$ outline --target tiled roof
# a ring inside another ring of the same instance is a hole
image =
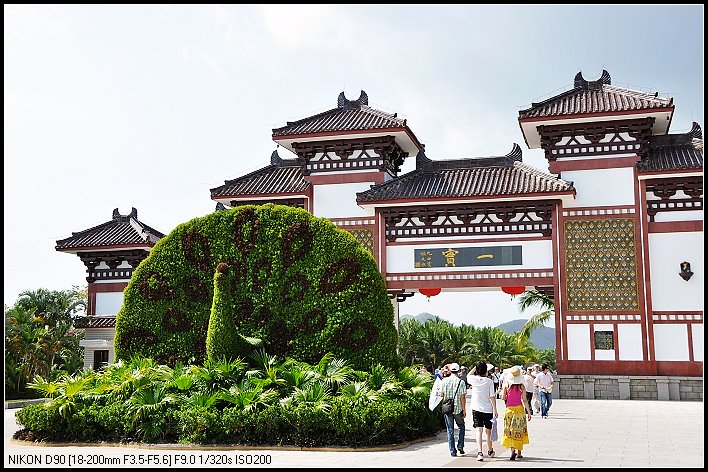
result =
[[[363,90],[358,100],[351,101],[346,99],[343,92],[338,96],[338,107],[294,122],[288,122],[286,126],[272,130],[274,137],[298,135],[334,131],[371,130],[398,128],[406,128],[406,120],[398,118],[396,114],[391,114],[368,107],[368,96]]]
[[[698,123],[693,122],[693,129],[689,133],[651,136],[647,154],[637,165],[639,172],[652,172],[672,170],[703,169],[703,144],[702,131]]]
[[[271,165],[267,166],[245,175],[232,180],[225,181],[224,185],[214,188],[210,190],[212,198],[242,195],[250,195],[303,192],[309,187],[310,183],[304,180],[302,168],[296,160],[289,160],[281,159],[275,150],[271,156]]]
[[[134,207],[129,215],[120,215],[117,207],[113,212],[111,221],[102,224],[79,232],[73,232],[71,237],[56,241],[56,250],[60,251],[88,247],[100,247],[118,245],[146,245],[151,246],[164,236],[164,234],[139,221],[137,217],[137,211]]]
[[[653,94],[632,90],[611,85],[611,76],[604,69],[601,78],[595,81],[588,81],[584,79],[581,71],[575,76],[574,88],[539,103],[532,103],[531,107],[519,112],[519,119],[568,115],[641,110],[648,110],[656,108],[664,108],[673,106],[673,99],[658,97],[658,93]]]
[[[515,144],[513,150],[506,156],[436,161],[430,160],[421,151],[417,158],[417,169],[401,177],[373,187],[369,190],[357,194],[357,202],[428,198],[435,197],[469,197],[521,195],[526,194],[574,192],[572,182],[567,182],[552,175],[522,163],[521,148]]]
[[[116,324],[116,316],[86,316],[75,319],[75,327],[84,329],[87,328],[115,328]]]

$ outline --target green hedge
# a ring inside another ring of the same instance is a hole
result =
[[[49,409],[42,405],[29,405],[16,414],[17,422],[32,432],[32,440],[77,441],[123,441],[144,440],[144,431],[148,425],[159,430],[158,441],[175,441],[191,444],[286,445],[304,447],[367,447],[393,444],[431,436],[444,427],[439,409],[432,412],[427,408],[427,402],[415,397],[393,398],[354,402],[342,397],[333,399],[331,409],[320,409],[301,405],[290,407],[275,404],[260,410],[246,411],[239,408],[211,409],[176,404],[161,413],[158,418],[154,416],[142,424],[133,422],[126,405],[118,402],[111,406],[101,407],[97,405],[85,406],[67,418],[62,417],[57,409]],[[18,433],[17,438],[28,438]]]
[[[211,308],[216,301],[221,316],[229,314],[237,331],[232,339],[247,337],[262,339],[268,353],[314,362],[330,351],[340,358],[348,359],[355,368],[366,369],[377,363],[391,367],[399,363],[396,354],[397,334],[394,327],[392,305],[387,297],[385,283],[371,255],[347,232],[338,229],[328,220],[314,217],[304,210],[269,204],[261,206],[246,206],[218,212],[181,224],[156,244],[148,258],[137,268],[124,293],[124,304],[117,316],[115,344],[117,358],[125,359],[138,354],[169,364],[177,362],[201,363],[206,356],[206,344]],[[228,265],[228,296],[214,296],[214,278],[216,267],[221,263]]]

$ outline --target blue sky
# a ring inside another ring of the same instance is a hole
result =
[[[524,146],[517,120],[519,109],[571,87],[574,75],[581,70],[589,80],[599,77],[603,68],[610,72],[613,84],[673,97],[676,108],[671,131],[690,130],[692,120],[703,124],[703,6],[305,6],[58,6],[4,5],[4,171],[5,265],[4,304],[12,304],[20,291],[42,287],[58,290],[85,283],[85,268],[76,257],[54,251],[55,240],[110,219],[113,207],[126,214],[135,206],[142,221],[166,233],[179,223],[213,211],[208,189],[267,164],[272,149],[271,128],[334,107],[340,91],[355,99],[364,88],[373,107],[404,116],[432,159],[506,154],[515,142]],[[468,294],[427,301],[419,295],[402,305],[402,313],[438,312],[452,321],[494,325],[518,317],[514,304],[502,293],[486,293],[472,300]],[[547,169],[541,152],[524,149],[525,162]],[[470,320],[469,305],[477,307]]]

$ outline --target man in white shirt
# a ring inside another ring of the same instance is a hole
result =
[[[532,375],[532,368],[530,365],[526,370],[526,372],[523,377],[523,383],[525,388],[527,401],[528,403],[531,415],[533,415],[533,411],[532,402],[534,394],[534,390],[536,390],[534,386],[534,378]]]
[[[482,443],[482,431],[486,429],[487,443],[487,453],[490,458],[495,456],[491,436],[492,420],[498,416],[496,401],[496,392],[492,380],[487,377],[487,365],[484,361],[480,361],[468,376],[468,380],[471,390],[471,400],[470,404],[473,411],[473,426],[476,430],[476,439],[478,448],[477,461],[483,461],[484,453]]]
[[[534,383],[538,388],[541,401],[541,414],[543,418],[548,418],[548,412],[552,404],[552,398],[553,378],[550,373],[550,369],[547,364],[543,364],[542,369],[544,371],[535,378]]]
[[[540,402],[539,391],[538,387],[534,386],[533,393],[532,403],[532,407],[535,413],[540,413]],[[534,380],[541,373],[541,369],[539,364],[534,364],[531,374]]]
[[[490,372],[491,376],[491,380],[493,381],[494,387],[496,394],[496,398],[500,397],[499,396],[501,375],[499,369],[499,367],[494,367],[494,371]]]

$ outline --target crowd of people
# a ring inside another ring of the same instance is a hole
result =
[[[468,416],[466,396],[470,392],[469,406],[472,410],[472,426],[475,430],[477,447],[477,461],[483,461],[485,456],[482,439],[484,434],[486,441],[486,456],[490,458],[495,457],[493,443],[498,440],[511,451],[510,460],[522,459],[524,446],[529,443],[528,424],[535,412],[546,419],[552,404],[553,377],[547,364],[534,364],[526,367],[513,366],[500,372],[500,367],[480,361],[468,372],[467,368],[456,363],[447,364],[435,370],[430,406],[431,410],[446,399],[452,399],[450,412],[444,415],[450,454],[454,457],[465,454],[465,420]],[[499,397],[506,403],[503,417],[499,419],[497,404]],[[455,425],[459,430],[455,441]],[[420,371],[428,373],[424,367]]]

